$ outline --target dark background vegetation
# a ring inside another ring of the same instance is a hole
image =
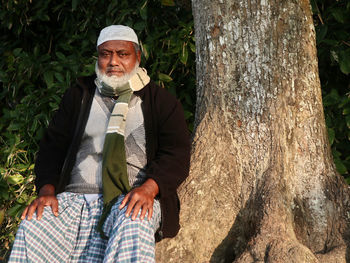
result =
[[[177,96],[182,103],[190,131],[192,131],[195,106],[195,45],[190,0],[123,0],[115,1],[93,0],[1,0],[0,15],[1,22],[0,31],[0,132],[0,226],[0,261],[5,261],[19,222],[19,217],[25,206],[35,198],[35,189],[33,185],[33,173],[35,153],[38,149],[38,143],[53,113],[58,107],[62,94],[75,80],[76,76],[93,74],[96,57],[96,41],[99,31],[104,27],[111,24],[124,24],[134,28],[140,39],[143,52],[142,64],[157,83]],[[349,79],[350,67],[350,2],[346,0],[311,0],[317,35],[317,43],[320,73],[326,120],[335,163],[339,171],[350,184],[350,83]]]

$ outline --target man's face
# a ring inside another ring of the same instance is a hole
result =
[[[136,53],[132,42],[128,41],[120,40],[113,40],[102,43],[98,48],[98,66],[100,71],[108,76],[114,76],[121,77],[125,74],[130,73],[134,69],[136,62],[140,62],[140,58],[141,52]]]

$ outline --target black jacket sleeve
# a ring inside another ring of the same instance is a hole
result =
[[[157,104],[157,110],[159,113],[157,132],[157,148],[154,159],[150,161],[146,173],[148,177],[153,179],[157,182],[160,191],[159,195],[163,198],[176,194],[176,190],[188,175],[190,159],[190,140],[187,126],[185,121],[182,107],[178,100],[160,94],[160,104]]]
[[[190,138],[182,107],[179,101],[166,90],[157,86],[152,81],[148,86],[141,90],[139,93],[143,101],[143,106],[146,135],[147,166],[146,171],[147,177],[155,180],[159,188],[159,198],[161,206],[162,216],[162,221],[160,229],[156,234],[156,240],[158,241],[166,237],[174,237],[178,232],[180,227],[179,220],[180,203],[177,194],[177,188],[185,179],[188,175],[189,171],[190,157]]]
[[[46,184],[51,184],[57,186],[66,154],[70,144],[74,128],[74,120],[76,119],[79,105],[79,99],[80,93],[79,88],[75,87],[67,90],[62,99],[59,108],[55,113],[39,145],[39,150],[35,164],[35,175],[36,173],[35,184],[38,192],[42,186]]]

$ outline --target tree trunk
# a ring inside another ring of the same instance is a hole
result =
[[[336,171],[333,163],[325,125],[318,71],[315,36],[309,0],[260,0],[233,0],[229,1],[193,0],[193,9],[196,35],[197,83],[197,103],[190,176],[179,190],[182,207],[180,232],[176,238],[162,241],[157,247],[157,262],[338,262],[346,262],[348,255],[349,190],[343,179]]]

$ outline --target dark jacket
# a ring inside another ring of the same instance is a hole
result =
[[[144,114],[144,122],[146,134],[146,148],[147,162],[146,173],[148,177],[154,179],[159,187],[159,196],[162,214],[162,225],[156,236],[156,240],[175,236],[179,229],[179,201],[176,190],[188,175],[190,156],[190,140],[181,105],[167,90],[157,87],[152,81],[141,90],[133,93],[141,98],[142,102],[141,106]],[[35,182],[38,192],[44,184],[53,184],[56,188],[56,193],[63,192],[70,179],[71,173],[88,118],[95,90],[94,80],[95,76],[78,78],[78,85],[67,90],[56,113],[51,121],[41,143],[35,166],[36,178]]]

